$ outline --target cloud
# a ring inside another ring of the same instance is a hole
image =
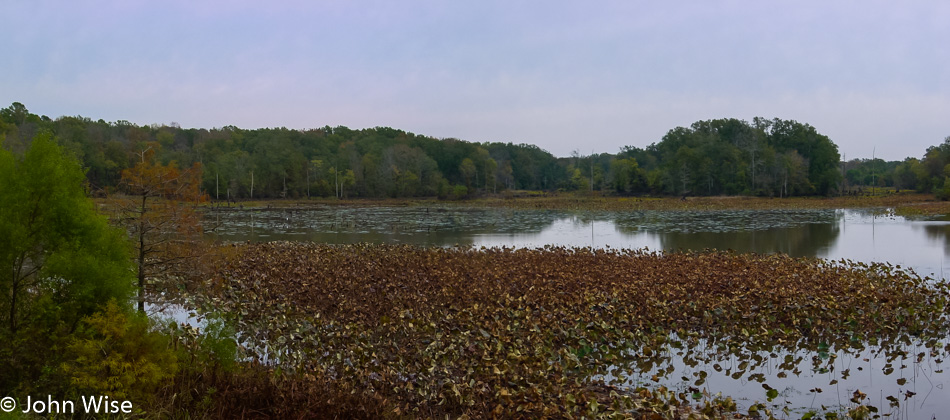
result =
[[[892,159],[917,154],[950,133],[944,118],[950,113],[949,28],[950,6],[939,3],[834,2],[725,2],[689,4],[612,1],[599,3],[549,2],[542,9],[531,3],[491,2],[458,3],[430,0],[406,5],[387,2],[190,2],[8,3],[0,7],[16,36],[0,48],[7,61],[0,83],[0,101],[25,103],[33,111],[54,116],[79,114],[109,120],[124,119],[143,124],[176,121],[184,126],[303,127],[346,125],[356,128],[386,125],[440,137],[533,143],[562,156],[575,149],[615,152],[623,145],[643,146],[659,140],[668,129],[706,118],[780,117],[810,123],[839,143],[849,156],[872,144]]]

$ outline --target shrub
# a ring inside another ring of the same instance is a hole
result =
[[[178,368],[177,358],[166,336],[151,329],[149,320],[143,316],[127,313],[114,302],[110,302],[101,311],[83,319],[82,324],[66,348],[66,361],[62,368],[74,390],[87,395],[107,395],[114,399],[129,399],[136,405],[148,402],[162,383],[175,374]]]

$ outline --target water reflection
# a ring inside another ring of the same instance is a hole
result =
[[[289,240],[335,243],[405,243],[424,246],[450,246],[455,245],[541,247],[548,245],[677,250],[730,249],[740,252],[774,253],[869,262],[887,262],[915,270],[919,274],[942,278],[950,256],[950,221],[916,221],[894,216],[880,210],[802,210],[683,212],[646,211],[632,212],[571,212],[567,211],[399,207],[376,207],[366,208],[324,207],[311,209],[237,210],[208,212],[207,219],[217,226],[214,235],[225,241],[256,241]],[[852,354],[840,351],[832,358],[820,358],[821,367],[808,369],[816,355],[806,352],[773,354],[766,352],[744,356],[767,361],[751,370],[735,369],[743,362],[736,358],[723,360],[713,358],[689,365],[670,348],[667,368],[660,367],[638,370],[631,383],[662,383],[676,388],[691,387],[732,395],[749,404],[764,400],[766,390],[757,382],[759,378],[780,391],[779,403],[787,403],[799,415],[810,409],[845,405],[857,389],[870,395],[871,403],[901,418],[928,418],[933,413],[950,411],[950,400],[931,395],[944,392],[950,378],[930,349],[914,345],[904,350],[909,354],[927,355],[908,361],[865,349]],[[913,394],[919,397],[893,406],[887,396]],[[784,369],[778,357],[797,360]]]
[[[929,418],[950,408],[950,401],[941,397],[950,380],[950,374],[946,373],[941,356],[934,357],[933,348],[918,344],[909,344],[885,348],[877,346],[819,351],[788,349],[754,350],[740,354],[725,354],[714,346],[701,340],[684,345],[668,346],[651,358],[645,358],[632,369],[616,368],[602,378],[608,381],[619,379],[629,386],[644,386],[652,388],[660,384],[673,389],[693,390],[696,399],[705,391],[729,390],[725,393],[736,399],[740,407],[748,407],[757,402],[764,403],[777,414],[788,408],[790,418],[800,417],[810,411],[822,412],[822,407],[854,407],[859,402],[877,407],[885,417],[902,419]],[[768,402],[767,390],[775,388],[779,394]],[[671,343],[681,343],[674,333]],[[859,399],[854,395],[857,391],[866,395]],[[947,344],[945,339],[936,347],[941,348]]]
[[[733,250],[738,252],[773,253],[784,253],[794,256],[812,256],[821,255],[837,237],[839,233],[839,228],[837,224],[814,224],[791,228],[770,228],[759,231],[755,230],[726,232],[668,233],[658,233],[663,250],[683,250],[712,248]]]
[[[884,216],[881,210],[769,210],[699,211],[576,212],[553,210],[474,209],[447,207],[327,207],[303,209],[229,209],[210,212],[205,217],[216,227],[214,235],[225,241],[264,241],[283,240],[331,243],[403,243],[424,246],[451,246],[456,245],[542,247],[547,245],[675,250],[730,249],[739,252],[773,253],[780,252],[792,255],[871,262],[888,262],[912,268],[920,274],[941,277],[950,256],[950,221],[914,221],[894,216]]]
[[[950,224],[943,222],[920,222],[913,227],[918,228],[922,228],[926,234],[928,238],[932,239],[936,244],[943,247],[947,255],[950,255]]]
[[[737,211],[720,214],[713,212],[691,212],[680,215],[676,223],[636,223],[636,231],[644,231],[657,236],[663,250],[729,249],[739,252],[772,253],[784,253],[794,256],[820,256],[837,239],[843,214],[832,210],[816,211]],[[618,230],[625,233],[629,232],[631,220],[618,219]]]

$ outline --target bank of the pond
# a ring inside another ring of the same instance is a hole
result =
[[[656,377],[672,374],[671,359],[694,367],[700,362],[719,367],[718,360],[729,360],[728,374],[756,381],[758,368],[775,369],[797,375],[804,357],[814,358],[815,371],[832,369],[840,351],[858,353],[870,349],[891,358],[939,365],[946,354],[948,287],[884,265],[790,258],[786,256],[721,253],[659,253],[581,248],[510,249],[430,248],[384,245],[321,245],[306,243],[224,245],[210,271],[193,278],[191,304],[203,310],[230,315],[247,348],[276,356],[279,367],[354,391],[396,416],[508,417],[573,416],[613,413],[638,417],[679,417],[685,405],[705,416],[769,413],[783,417],[781,399],[787,392],[764,380],[756,383],[762,398],[736,403],[729,389],[711,389],[704,384],[715,368],[682,378],[683,386],[635,383],[630,380],[647,372]],[[901,412],[900,395],[897,405],[881,404],[867,388],[833,407],[794,407],[794,418],[825,410],[842,414]],[[890,378],[906,383],[905,369]],[[813,388],[828,387],[826,380]]]
[[[720,210],[821,209],[872,208],[888,208],[900,215],[933,217],[950,214],[950,201],[937,200],[933,195],[909,192],[854,196],[812,197],[790,197],[780,198],[737,196],[664,197],[636,196],[629,197],[592,194],[528,192],[495,194],[460,200],[441,200],[434,198],[394,199],[361,198],[341,199],[331,198],[252,200],[234,202],[212,201],[204,205],[211,207],[254,208],[304,208],[316,206],[335,206],[364,207],[383,206],[502,208],[523,209],[580,210],[678,210],[691,211]]]

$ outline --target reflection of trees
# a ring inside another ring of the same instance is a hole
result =
[[[820,250],[826,249],[837,239],[839,232],[838,224],[822,224],[806,224],[798,226],[768,229],[760,231],[700,232],[692,233],[668,232],[657,232],[663,249],[672,250],[690,249],[697,250],[710,248],[734,250],[738,252],[777,253],[784,253],[795,257],[806,256],[817,256]]]
[[[931,239],[943,242],[945,255],[950,255],[950,224],[939,223],[941,224],[927,224],[923,225],[927,237]]]
[[[590,230],[591,222],[612,222],[620,233],[629,235],[656,234],[663,249],[731,249],[741,252],[773,253],[780,252],[796,256],[814,256],[838,239],[840,214],[830,211],[772,211],[688,212],[652,211],[630,212],[575,212],[547,210],[482,209],[431,207],[318,207],[306,209],[293,208],[215,211],[213,217],[219,226],[217,238],[228,241],[265,241],[282,240],[333,243],[404,243],[428,246],[463,245],[473,244],[477,235],[491,234],[538,235],[560,220],[570,219],[574,229]]]
[[[672,250],[732,249],[738,252],[785,253],[794,256],[816,256],[834,242],[839,234],[839,221],[842,215],[833,211],[813,212],[782,212],[742,211],[738,212],[677,213],[643,214],[634,219],[618,220],[618,231],[629,234],[652,234],[658,237],[663,249]]]

